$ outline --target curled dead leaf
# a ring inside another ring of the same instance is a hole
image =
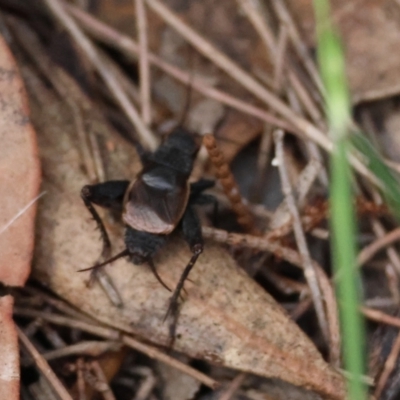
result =
[[[12,286],[23,286],[29,274],[34,242],[34,226],[36,207],[34,200],[38,193],[40,178],[40,172],[35,133],[30,122],[26,95],[20,75],[14,59],[4,39],[0,35],[0,141],[1,145],[0,158],[0,221],[0,283]],[[2,358],[0,364],[0,398],[19,399],[19,352],[17,335],[12,317],[13,299],[9,296],[0,297],[0,347],[2,351]]]

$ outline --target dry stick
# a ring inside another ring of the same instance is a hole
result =
[[[215,137],[211,134],[206,134],[203,138],[203,142],[208,152],[210,159],[216,170],[216,175],[222,186],[225,194],[229,200],[232,206],[232,210],[236,213],[238,223],[248,232],[259,236],[261,233],[255,226],[254,219],[247,206],[241,197],[239,189],[227,162],[225,160],[224,156],[217,146]]]
[[[105,400],[116,400],[116,399],[107,381],[105,374],[98,361],[95,360],[90,363],[90,366],[96,377],[101,388],[100,392],[104,399]]]
[[[302,226],[300,216],[295,201],[287,171],[284,156],[283,142],[284,132],[279,130],[274,133],[274,137],[276,149],[276,155],[281,182],[282,190],[290,213],[293,220],[293,228],[297,244],[304,268],[304,275],[310,288],[311,294],[316,312],[319,325],[327,343],[331,343],[331,337],[324,308],[322,295],[321,291],[308,249],[307,244]],[[339,354],[331,354],[331,361],[336,365],[339,360]]]
[[[299,253],[292,249],[280,245],[275,241],[271,241],[264,238],[260,238],[255,236],[231,233],[222,230],[209,227],[202,227],[202,233],[204,237],[215,241],[233,246],[238,246],[251,248],[272,253],[277,256],[304,270],[303,262]],[[331,334],[331,354],[340,354],[340,332],[336,299],[334,292],[329,280],[324,271],[315,261],[311,261],[321,287],[321,290],[324,294],[329,327]]]
[[[140,84],[141,106],[142,119],[146,126],[150,126],[151,122],[151,95],[150,70],[148,53],[147,16],[143,0],[134,0],[136,12],[137,29],[139,48],[139,70]]]
[[[360,266],[364,264],[374,256],[374,255],[385,247],[396,241],[400,240],[400,228],[396,228],[382,237],[377,239],[369,245],[363,248],[360,252],[358,256],[358,265]]]
[[[13,17],[8,17],[7,21],[14,35],[19,43],[32,60],[39,70],[51,83],[56,92],[69,109],[75,128],[79,143],[79,148],[89,181],[96,182],[96,174],[93,159],[88,145],[87,134],[81,108],[78,105],[75,100],[69,96],[69,88],[65,85],[58,72],[59,67],[55,68],[53,63],[44,51],[43,47],[35,33],[25,24]]]
[[[115,77],[106,67],[99,56],[94,46],[70,16],[66,12],[60,0],[44,0],[56,18],[69,33],[79,46],[91,62],[103,79],[106,85],[128,117],[135,127],[137,132],[143,144],[153,151],[158,145],[158,140],[143,122],[134,106]]]
[[[158,350],[155,348],[144,344],[127,335],[122,335],[122,342],[128,346],[133,348],[145,354],[150,357],[158,360],[174,368],[175,368],[201,382],[205,385],[215,390],[219,387],[219,383],[213,379],[204,374]]]
[[[361,307],[360,309],[364,316],[371,320],[382,323],[400,328],[400,318],[387,314],[379,310],[377,310],[367,307]]]
[[[186,24],[169,9],[158,0],[146,0],[147,4],[168,24],[171,26],[204,55],[254,95],[264,102],[275,111],[285,118],[308,138],[318,144],[324,149],[330,153],[333,149],[333,145],[331,140],[319,129],[307,120],[292,111],[283,101],[278,98],[270,91],[261,85],[251,76],[225,55],[218,50],[210,43]],[[350,154],[349,159],[354,168],[377,186],[382,188],[382,184],[357,157]]]
[[[393,246],[388,246],[386,249],[386,253],[390,261],[390,267],[396,275],[395,279],[388,279],[388,283],[392,296],[396,303],[398,303],[400,299],[399,287],[397,283],[400,275],[400,259],[399,255],[396,250]],[[385,229],[379,220],[374,217],[371,222],[373,230],[375,234],[378,238],[382,238],[387,234]]]
[[[157,0],[145,0],[151,9],[159,15],[166,23],[170,25],[188,41],[200,52],[214,63],[253,94],[285,118],[304,133],[306,137],[314,141],[327,151],[331,151],[333,147],[332,143],[328,137],[308,121],[293,112],[286,104],[267,89],[259,84],[256,80],[225,55],[218,50],[179,18],[167,7]]]
[[[283,63],[284,59],[284,47],[286,47],[287,43],[283,47],[282,39],[285,43],[288,30],[295,30],[295,27],[290,26],[290,22],[282,22],[277,46],[275,43],[275,36],[263,17],[263,9],[258,1],[238,0],[243,10],[250,20],[262,39],[272,59],[276,60],[273,87],[276,92],[280,85],[280,79],[276,79],[278,74],[282,75],[283,72],[286,68],[289,81],[294,91],[291,91],[302,104],[304,108],[318,126],[326,130],[322,114],[319,108],[303,85],[296,72],[289,63],[286,67]],[[320,151],[314,142],[307,142],[306,145],[311,157],[319,160],[323,164]],[[320,174],[320,179],[326,185],[328,180],[326,170],[321,167]],[[280,34],[283,30],[284,35]]]
[[[72,306],[63,300],[57,298],[45,293],[38,289],[29,286],[25,286],[21,291],[26,292],[33,296],[37,296],[43,299],[47,303],[62,312],[76,319],[90,323],[95,323],[95,320],[94,320]]]
[[[73,355],[84,355],[92,357],[97,357],[109,351],[118,351],[121,347],[121,343],[116,341],[82,341],[76,344],[71,345],[44,353],[43,356],[46,360],[53,360],[58,358],[67,357]]]
[[[379,399],[382,392],[396,364],[396,361],[399,355],[400,351],[400,332],[399,332],[394,343],[390,352],[385,362],[383,370],[380,376],[374,392],[375,399]]]
[[[114,341],[121,340],[126,345],[147,355],[148,357],[156,359],[196,379],[205,385],[213,389],[218,388],[219,384],[218,382],[204,374],[181,362],[163,353],[159,350],[155,348],[140,342],[135,339],[112,328],[108,328],[63,316],[54,314],[51,314],[25,308],[23,309],[15,307],[13,312],[17,315],[36,318],[41,318],[55,324],[77,329]]]
[[[278,62],[281,63],[278,47],[276,43],[275,36],[266,22],[264,9],[259,1],[238,0],[239,3],[242,9],[263,41],[271,59],[276,60],[275,65],[275,74],[277,70],[276,67]],[[317,106],[313,101],[308,92],[305,88],[294,70],[290,64],[286,63],[281,65],[280,73],[286,70],[289,81],[299,99],[308,113],[317,125],[324,127],[322,114]],[[287,32],[289,28],[287,24],[282,24],[284,31]],[[274,83],[274,88],[276,91],[276,87]]]
[[[60,397],[63,400],[73,400],[73,399],[64,386],[55,374],[47,362],[43,357],[36,349],[33,345],[28,338],[19,327],[16,327],[19,338],[21,342],[27,350],[35,362],[38,368],[43,374],[55,391]]]
[[[236,391],[239,389],[247,375],[245,375],[247,374],[243,372],[238,374],[237,374],[233,380],[232,380],[227,388],[218,398],[218,400],[229,400],[234,396]]]
[[[141,101],[141,96],[140,91],[134,83],[126,74],[118,63],[104,51],[98,50],[107,66],[107,68],[111,69],[116,78],[120,81],[126,92],[135,105],[140,105],[142,100]]]
[[[185,85],[191,84],[192,88],[207,97],[211,98],[237,110],[255,117],[288,131],[299,134],[302,132],[288,122],[269,113],[262,109],[242,101],[226,93],[214,88],[208,84],[198,79],[191,79],[190,74],[183,70],[170,64],[154,54],[149,53],[149,62]],[[118,32],[112,28],[79,9],[70,5],[65,5],[65,7],[71,14],[82,26],[86,31],[96,39],[101,41],[131,57],[137,57],[139,52],[137,44],[129,37]]]
[[[81,357],[77,359],[76,364],[77,381],[76,385],[79,397],[78,400],[87,400],[86,395],[85,385],[84,374],[83,372],[85,367],[84,362],[82,357]]]
[[[134,373],[139,375],[144,378],[136,392],[135,396],[132,400],[144,400],[148,399],[155,386],[156,386],[157,380],[153,372],[150,368],[146,367],[138,367],[134,369]]]
[[[321,165],[317,159],[311,159],[304,169],[301,172],[296,183],[295,190],[297,203],[299,208],[303,207],[305,203],[306,197],[310,190],[317,176]],[[269,231],[265,233],[265,238],[277,238],[288,234],[292,229],[291,219],[287,212],[287,206],[285,198],[276,209],[270,219],[269,226]],[[304,225],[304,217],[302,222]]]
[[[299,57],[302,61],[305,68],[321,93],[325,91],[316,66],[301,38],[295,23],[293,19],[288,11],[284,2],[280,0],[272,0],[272,5],[281,22],[285,24],[288,28],[291,39],[295,49]]]

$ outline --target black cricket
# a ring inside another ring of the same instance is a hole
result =
[[[213,203],[216,207],[215,197],[203,193],[203,191],[213,186],[215,182],[208,180],[202,180],[189,184],[189,178],[200,146],[194,136],[182,128],[176,128],[153,153],[138,149],[143,168],[134,180],[114,180],[92,185],[83,186],[81,196],[86,206],[96,222],[101,233],[103,244],[102,256],[105,261],[83,270],[95,270],[120,258],[127,256],[135,264],[147,263],[157,279],[165,288],[171,291],[158,275],[152,259],[167,241],[172,232],[180,231],[191,250],[192,256],[182,274],[172,295],[165,318],[170,315],[174,318],[170,328],[171,339],[174,340],[179,308],[179,298],[185,281],[204,247],[200,222],[193,205]],[[112,210],[121,215],[126,228],[124,237],[126,249],[110,258],[111,243],[103,223],[93,204]]]

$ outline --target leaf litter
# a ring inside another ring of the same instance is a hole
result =
[[[121,335],[124,343],[130,343],[150,355],[189,374],[196,373],[189,366],[164,354],[153,345],[164,347],[168,341],[168,329],[163,320],[169,297],[145,265],[138,267],[121,259],[106,269],[106,280],[120,297],[113,302],[98,284],[91,288],[86,287],[87,275],[75,271],[93,265],[102,249],[99,236],[79,197],[80,188],[85,184],[109,179],[132,179],[140,169],[138,157],[132,146],[121,138],[109,127],[102,114],[110,116],[130,134],[126,118],[111,111],[110,104],[115,101],[103,91],[95,103],[90,102],[70,78],[57,66],[46,60],[47,67],[41,65],[47,54],[36,54],[35,68],[31,65],[35,55],[24,44],[31,60],[20,57],[20,65],[28,87],[35,126],[39,134],[40,156],[43,164],[45,196],[40,201],[36,240],[34,277],[56,294],[102,324],[96,326],[93,320],[57,302],[59,308],[80,321],[80,328],[112,340]],[[344,398],[344,378],[325,362],[313,343],[288,316],[285,310],[237,265],[230,251],[211,241],[206,241],[206,249],[185,285],[184,300],[178,326],[175,349],[186,356],[204,360],[209,364],[245,371],[250,376],[238,375],[221,394],[221,399],[240,392],[240,385],[247,385],[252,376],[276,377],[319,393],[326,398]],[[262,42],[232,4],[227,11],[221,2],[213,17],[222,23],[210,29],[206,36],[240,65],[250,69],[267,87],[276,87],[261,70],[272,70]],[[320,103],[310,82],[305,82],[305,90],[310,90],[311,98],[302,97],[301,90],[292,75],[297,73],[297,61],[288,57],[290,81],[294,93],[280,93],[302,117],[298,117],[284,109],[276,96],[267,101],[275,113],[268,116],[271,121],[283,113],[289,122],[287,131],[297,134],[301,131],[328,151],[331,143],[319,135],[324,129],[318,109]],[[209,103],[215,114],[207,120],[196,117],[198,125],[212,130],[212,124],[220,124],[219,131],[232,141],[221,142],[221,148],[230,162],[244,145],[262,132],[263,124],[253,116],[245,118],[239,111],[224,113]],[[170,287],[175,284],[190,255],[185,243],[175,236],[155,259],[157,270]],[[237,247],[246,243],[257,250],[265,249],[299,267],[302,263],[299,253],[286,247],[287,243],[262,242],[261,238],[228,234],[225,241]],[[197,73],[205,76],[208,83],[224,88],[239,98],[259,105],[243,87],[245,81],[233,83],[201,57],[195,61]],[[112,377],[102,378],[97,363],[85,362],[87,371],[81,370],[82,357],[76,363],[68,364],[77,374],[79,387],[88,375],[95,387],[105,387],[111,393],[107,381]],[[165,116],[177,120],[184,105],[178,106],[169,99],[164,103],[155,95],[155,121],[159,126]],[[177,10],[201,32],[208,4],[191,4]],[[122,234],[123,228],[109,213],[102,213],[116,253],[123,248]],[[183,81],[190,85],[190,53],[179,38],[174,52],[166,58],[171,62],[180,57],[179,67],[189,70]],[[164,56],[165,51],[158,41],[167,27],[149,11],[147,17],[155,24],[151,34],[151,46],[158,47]],[[37,314],[30,304],[27,310],[17,309],[19,314],[74,326],[73,320],[63,319],[54,314]],[[263,393],[272,393],[277,398],[291,398],[290,389],[285,388],[281,394],[277,383],[261,392],[248,390],[244,393],[251,398],[265,398]],[[286,19],[286,30],[279,33],[282,46],[289,52],[285,39],[290,40],[296,52],[300,48],[293,26]],[[276,260],[265,255],[263,268],[270,269],[278,285],[291,285],[276,268]],[[355,90],[356,102],[374,95],[374,82],[361,79],[368,87]],[[299,51],[298,56],[315,85],[319,85],[312,62]],[[291,315],[302,315],[313,303],[306,297],[291,309]],[[340,339],[332,328],[322,339],[337,352]],[[265,239],[287,237],[294,226],[289,215],[283,234],[267,233]],[[371,318],[397,324],[397,319],[373,312],[364,306],[364,311]],[[150,397],[154,387],[151,374],[147,374],[141,390]],[[154,93],[161,93],[164,76],[154,74]],[[185,91],[169,78],[171,92],[180,90],[184,95],[173,98],[185,103]],[[198,374],[196,379],[214,388],[216,380]],[[163,19],[167,14],[152,0],[147,2]],[[304,216],[321,222],[326,217],[326,207],[322,207],[319,216]],[[319,150],[308,141],[305,146],[316,158],[320,157]],[[202,109],[202,99],[192,96],[193,109]],[[133,102],[139,102],[138,91],[129,83]],[[335,312],[327,312],[330,326],[337,324]],[[255,215],[267,216],[266,210],[250,206]],[[250,3],[240,2],[251,21]],[[385,82],[378,90],[377,98],[386,94]],[[274,11],[284,20],[282,10],[273,2]],[[204,159],[195,172],[199,177],[206,163]],[[304,289],[294,291],[309,297],[309,288]],[[123,356],[114,357],[113,365],[120,365]],[[315,123],[313,129],[306,118],[302,119],[307,113]],[[91,78],[98,91],[101,85],[92,74]],[[398,290],[391,284],[391,294],[396,298]],[[102,41],[110,32],[100,27],[103,37]],[[209,237],[218,237],[218,231],[211,230]],[[397,265],[393,253],[388,253],[393,263]],[[217,378],[216,367],[212,367],[212,376]],[[151,61],[161,65],[152,53]],[[198,90],[202,86],[195,82],[192,87]],[[270,15],[266,13],[266,21],[271,24]],[[8,18],[8,26],[17,26]],[[257,32],[262,35],[263,28],[257,27]],[[339,362],[337,354],[330,360]],[[187,392],[197,390],[194,384]],[[394,276],[387,267],[387,276]],[[251,42],[255,46],[247,53]],[[308,153],[299,145],[304,156]],[[224,40],[228,32],[231,40]],[[42,71],[37,75],[36,66]],[[109,368],[103,363],[104,372]],[[93,383],[94,375],[99,382]]]

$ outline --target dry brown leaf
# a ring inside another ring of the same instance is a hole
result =
[[[30,93],[35,124],[41,133],[39,140],[45,179],[43,185],[49,194],[43,200],[39,212],[35,277],[61,296],[98,320],[129,333],[135,334],[153,343],[164,345],[169,341],[168,324],[163,322],[170,295],[157,281],[146,265],[136,266],[125,260],[120,260],[107,268],[124,302],[124,308],[113,307],[99,285],[89,289],[84,285],[89,273],[77,273],[78,269],[90,266],[97,260],[101,249],[99,235],[79,196],[80,189],[88,181],[80,166],[82,162],[76,144],[73,124],[63,104],[29,71],[25,70]],[[187,298],[183,305],[177,330],[176,349],[192,357],[265,376],[278,377],[289,382],[315,390],[335,399],[343,399],[344,389],[342,377],[327,365],[312,343],[274,300],[239,268],[227,252],[218,245],[207,242],[206,247],[190,276],[191,281],[186,283]],[[173,288],[190,257],[190,252],[182,239],[174,238],[155,259],[159,274],[168,285]],[[115,139],[113,153],[102,148],[107,164],[117,164],[112,178],[133,178],[132,170],[137,170],[137,157],[130,147]],[[121,226],[108,224],[112,231],[119,231],[119,235],[111,235],[114,245],[114,253],[122,249]],[[100,144],[107,139],[100,135]]]
[[[345,50],[347,71],[352,97],[355,103],[394,95],[400,93],[400,56],[398,50],[398,45],[400,38],[400,8],[397,0],[331,0],[333,18],[338,27]],[[315,30],[314,17],[311,0],[292,0],[288,3],[296,20],[303,31],[309,47],[315,48]]]
[[[38,194],[40,178],[40,172],[35,133],[30,123],[25,90],[15,62],[2,36],[0,36],[0,141],[1,145],[0,160],[0,237],[0,283],[13,286],[23,286],[30,272],[30,267],[34,242],[34,225],[36,210],[36,203],[24,210]],[[2,351],[0,366],[0,399],[19,399],[19,355],[18,340],[12,316],[13,299],[9,296],[0,297],[0,347]]]

